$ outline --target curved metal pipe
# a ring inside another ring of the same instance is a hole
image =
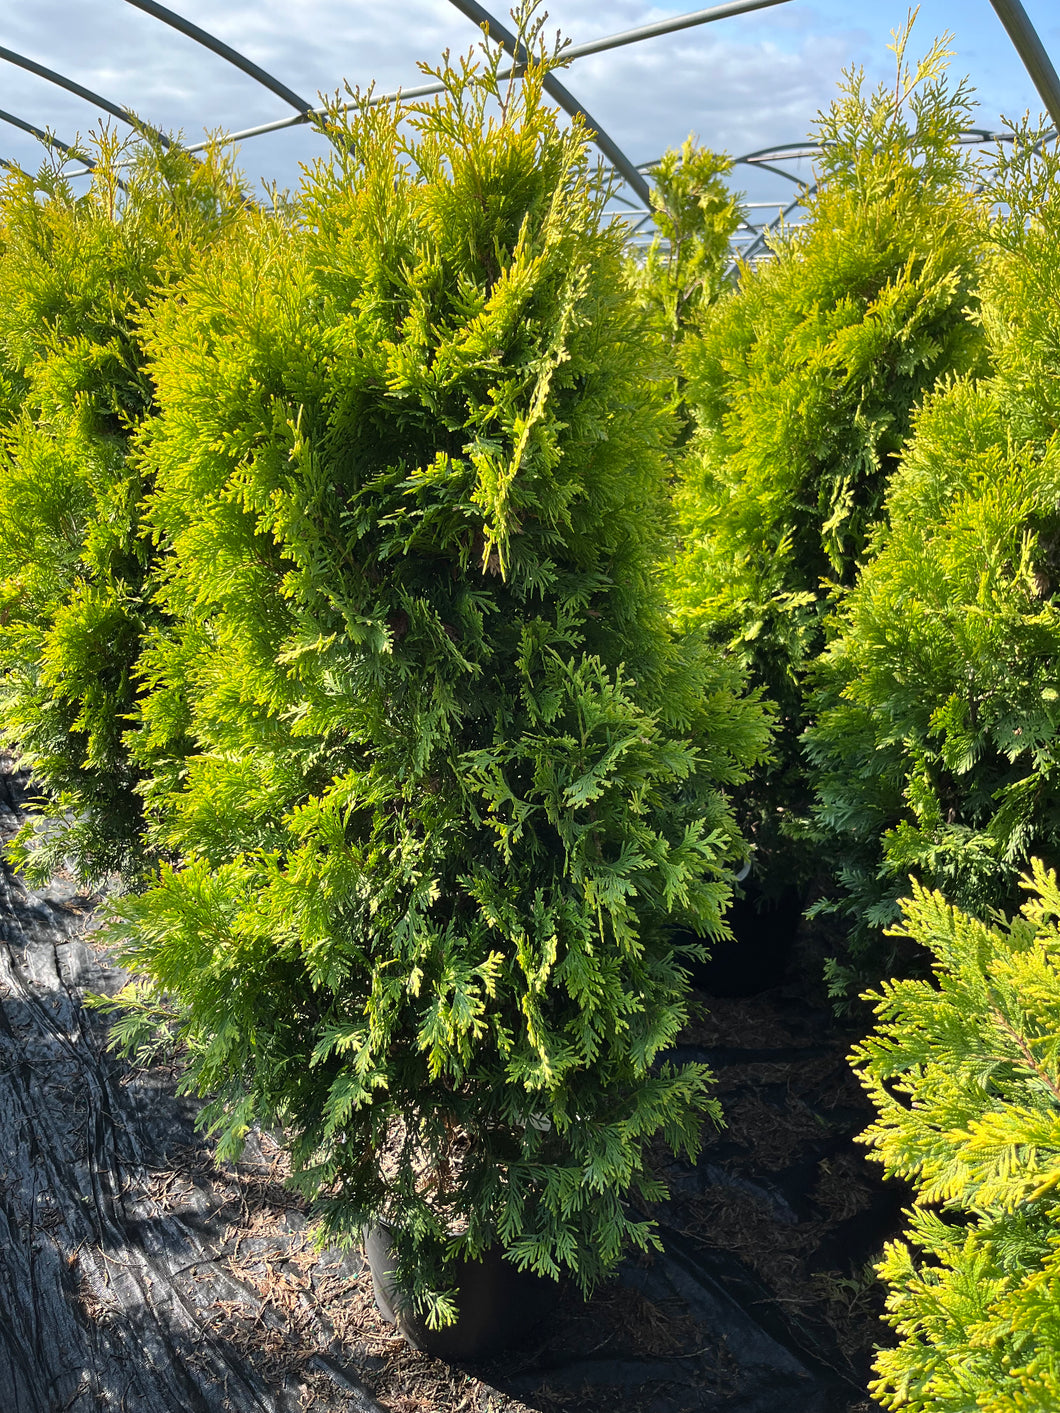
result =
[[[749,162],[755,159],[773,157],[780,159],[792,160],[802,156],[819,156],[820,149],[817,145],[809,144],[805,139],[799,142],[775,144],[743,154],[733,159],[734,162]]]
[[[315,118],[326,117],[328,112],[327,108],[317,108],[233,133],[221,135],[220,143],[231,143],[310,122]],[[356,107],[378,105],[404,99],[412,99],[444,92],[444,85],[437,82],[414,87],[381,94],[373,94],[371,99],[343,104],[341,111],[347,111]],[[185,150],[193,154],[205,150],[212,143],[203,142],[187,146]]]
[[[76,148],[44,130],[40,129],[21,118],[4,110],[0,110],[0,119],[36,138],[45,145],[56,148],[65,153],[73,153],[76,159],[84,163],[83,170],[69,174],[71,176],[79,176],[95,170],[97,165],[78,148]],[[25,174],[23,169],[17,165],[0,159],[0,163],[11,170],[21,171]],[[128,188],[122,180],[115,175],[115,183],[123,192],[128,192]]]
[[[37,139],[45,145],[54,147],[66,153],[76,151],[71,145],[64,142],[46,131],[41,129],[11,113],[0,109],[0,120],[18,128]],[[76,148],[77,158],[83,161],[87,168],[91,169],[96,165]]]
[[[787,2],[787,0],[732,0],[726,3],[566,48],[562,54],[566,61],[602,52],[644,39],[663,35],[717,20]],[[234,142],[285,129],[326,114],[326,109],[316,108],[303,113],[258,125],[225,136],[221,141]],[[444,84],[435,82],[374,96],[371,101],[377,103],[431,96],[444,90]],[[201,143],[185,148],[193,153],[204,149],[209,144]],[[512,70],[500,72],[499,78],[507,78]],[[343,105],[344,109],[353,108],[353,103]]]
[[[685,29],[788,2],[788,0],[730,0],[730,2],[642,26],[564,49],[563,56],[567,60],[609,50],[646,39],[676,32]]]
[[[1019,0],[991,0],[992,5],[1032,80],[1055,126],[1060,130],[1060,79],[1034,27]]]
[[[307,114],[312,109],[310,104],[276,78],[236,50],[205,30],[176,14],[154,0],[125,0],[130,4],[173,28],[227,61],[282,99],[300,113]]]
[[[82,98],[126,123],[149,134],[166,147],[171,146],[171,140],[159,130],[142,121],[133,114],[73,80],[5,47],[0,46],[0,59],[22,68]]]
[[[800,178],[789,172],[756,158],[738,158],[733,160],[733,167],[742,164],[751,165],[757,170],[763,170],[782,177],[797,184],[802,184]]]

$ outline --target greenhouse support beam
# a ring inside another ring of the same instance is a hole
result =
[[[1034,27],[1019,0],[991,0],[991,4],[1008,34],[1037,90],[1056,128],[1060,131],[1060,79]]]
[[[767,171],[775,175],[780,176],[798,185],[802,185],[802,179],[797,175],[757,158],[748,159],[740,158],[733,161],[734,166],[742,163],[753,166],[758,170]]]
[[[23,55],[0,46],[0,59],[19,67],[80,97],[111,115],[158,140],[164,146],[170,146],[170,139],[158,130],[145,123],[132,113],[64,75],[50,69]]]
[[[0,109],[0,121],[6,122],[34,137],[47,146],[52,147],[81,161],[85,164],[83,171],[71,175],[82,175],[95,170],[96,164],[78,148],[61,140],[51,133],[41,129],[11,113]],[[24,169],[5,160],[2,164],[10,170],[21,172],[25,175]],[[115,183],[123,191],[129,191],[125,183],[115,176]]]
[[[75,148],[46,131],[41,129],[21,118],[4,110],[0,109],[0,120],[9,124],[23,131],[39,140],[44,145],[56,148],[65,153],[75,152]],[[75,154],[90,170],[94,164],[78,150]]]
[[[171,27],[221,57],[279,97],[302,114],[309,114],[311,105],[280,81],[245,56],[210,33],[153,0],[125,0],[130,4]]]
[[[788,0],[732,0],[727,3],[649,24],[564,49],[562,58],[569,60],[613,49],[642,40],[677,32],[681,30],[788,2]]]
[[[217,139],[189,145],[184,149],[192,154],[205,150],[216,142],[227,144],[285,129],[328,117],[329,109],[317,108],[304,113],[294,115],[232,133],[223,134]],[[436,82],[376,95],[372,95],[371,99],[363,99],[341,104],[340,111],[345,112],[353,109],[434,95],[443,91],[444,85]]]
[[[96,170],[97,164],[87,157],[80,147],[68,144],[51,133],[41,129],[21,118],[4,110],[0,110],[0,121],[6,122],[34,137],[46,146],[54,148],[84,163],[84,169],[69,175],[85,175]],[[28,175],[22,167],[15,163],[0,159],[0,164],[9,170]],[[124,192],[128,193],[128,186],[115,174],[114,180],[117,187]]]
[[[776,144],[743,154],[733,160],[738,162],[751,163],[761,158],[792,160],[804,157],[817,158],[820,154],[820,145],[804,141],[782,144]]]
[[[734,3],[718,5],[645,26],[566,48],[563,52],[564,62],[616,48],[643,38],[656,37],[706,23],[782,3],[789,0],[734,0]],[[224,135],[222,142],[235,142],[281,130],[327,115],[327,110],[318,108],[312,110],[251,127],[237,132]],[[445,85],[435,82],[373,96],[371,102],[375,104],[431,96],[443,91]],[[204,150],[209,144],[204,142],[187,146],[186,150],[193,153]],[[358,103],[346,103],[342,108],[346,110],[362,105]],[[499,78],[507,78],[512,70],[500,72]]]

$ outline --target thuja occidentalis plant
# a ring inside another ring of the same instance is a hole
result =
[[[961,1413],[968,1409],[1028,1413],[1060,1407],[1060,895],[1055,874],[1036,861],[1025,884],[1032,896],[1014,919],[983,922],[949,905],[940,893],[916,887],[899,927],[932,956],[933,979],[890,982],[865,998],[876,1003],[876,1030],[854,1051],[853,1062],[879,1114],[862,1138],[888,1173],[911,1180],[917,1194],[903,1239],[889,1243],[878,1269],[888,1286],[887,1318],[900,1340],[878,1354],[872,1393],[885,1408],[906,1413]]]
[[[520,78],[504,80],[497,50],[440,65],[445,92],[431,103],[362,103],[328,122],[336,156],[314,167],[283,224],[261,215],[208,255],[151,318],[147,343],[160,412],[140,435],[141,463],[155,485],[149,519],[167,560],[157,601],[170,626],[142,660],[144,749],[165,758],[170,737],[193,741],[179,785],[151,795],[153,845],[181,860],[123,906],[124,959],[141,974],[118,1028],[134,1048],[157,1001],[187,1049],[187,1086],[211,1097],[203,1116],[230,1155],[254,1122],[284,1126],[296,1185],[315,1200],[326,1238],[354,1241],[369,1220],[389,1224],[407,1296],[437,1325],[454,1317],[450,1262],[498,1245],[517,1266],[589,1286],[627,1250],[656,1240],[642,1206],[664,1191],[645,1163],[653,1139],[694,1155],[704,1119],[718,1117],[707,1068],[665,1058],[689,1011],[684,957],[667,939],[676,925],[717,937],[740,845],[722,789],[742,779],[765,745],[762,715],[720,656],[671,637],[654,570],[664,542],[672,416],[663,403],[665,333],[637,299],[621,231],[604,218],[607,184],[591,166],[581,125],[563,128],[542,94],[549,55],[530,7],[519,18],[531,59]]]
[[[667,150],[651,170],[653,218],[656,233],[640,265],[643,296],[663,318],[675,346],[686,329],[695,328],[702,314],[716,302],[725,287],[725,273],[731,262],[730,240],[744,217],[739,196],[731,191],[725,180],[732,172],[732,160],[700,146],[691,135],[680,148]]]
[[[140,136],[123,143],[105,129],[94,140],[29,174],[12,169],[0,184],[0,730],[22,765],[29,767],[41,809],[16,839],[10,853],[28,875],[40,881],[65,864],[85,882],[131,880],[143,869],[143,773],[129,744],[136,732],[139,691],[134,671],[142,644],[160,622],[150,589],[155,554],[141,514],[151,481],[130,451],[135,429],[152,414],[154,395],[139,334],[144,311],[187,270],[200,250],[223,235],[244,210],[245,193],[226,161],[213,151],[198,159],[156,137]],[[82,159],[92,168],[87,191],[70,172]]]
[[[1005,214],[995,219],[984,247],[981,307],[993,371],[989,377],[955,379],[925,402],[888,491],[886,513],[858,583],[837,601],[832,641],[817,666],[816,723],[807,734],[820,837],[837,870],[834,907],[852,923],[848,958],[833,970],[837,990],[845,986],[848,967],[873,982],[900,963],[881,930],[894,921],[910,874],[978,917],[1019,906],[1019,879],[1034,854],[1053,862],[1060,844],[1060,799],[1056,759],[1060,728],[1060,690],[1056,666],[1060,643],[1060,401],[1057,397],[1060,272],[1060,155],[1026,127],[1000,156],[985,190]]]
[[[824,645],[833,589],[854,582],[915,409],[940,378],[982,368],[984,335],[974,317],[984,221],[971,187],[969,159],[955,143],[971,112],[967,85],[947,86],[945,38],[915,66],[906,65],[907,28],[895,38],[896,81],[870,92],[860,71],[847,73],[839,95],[818,123],[817,186],[805,199],[806,218],[776,238],[771,259],[740,269],[738,287],[709,307],[680,348],[685,397],[698,425],[682,463],[676,494],[680,540],[670,588],[678,623],[702,628],[747,667],[751,682],[776,705],[778,728],[772,760],[757,771],[738,808],[764,871],[810,882],[817,871],[816,851],[807,838],[812,793],[799,738],[808,721],[807,697],[814,660]]]

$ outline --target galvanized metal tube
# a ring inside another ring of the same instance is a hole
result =
[[[758,170],[763,170],[784,178],[798,185],[802,184],[801,178],[783,169],[758,159],[737,158],[733,162],[733,166],[744,164],[753,166]]]
[[[566,48],[562,57],[567,61],[616,48],[646,38],[656,37],[744,13],[788,2],[788,0],[732,0],[732,3],[715,6]],[[234,142],[285,129],[325,115],[325,109],[315,108],[298,114],[251,127],[225,136],[222,141]],[[373,97],[372,104],[428,96],[444,91],[444,85],[436,82],[403,89]],[[193,152],[204,150],[208,143],[190,145],[186,150]],[[513,70],[505,70],[498,77],[507,78]],[[342,106],[348,109],[359,105],[350,103]]]
[[[223,143],[230,143],[303,124],[326,116],[328,109],[316,108],[303,113],[297,114],[230,134],[226,134],[218,140]],[[341,105],[343,111],[365,106],[373,106],[398,100],[430,96],[444,91],[444,84],[435,82],[372,96],[370,100],[362,100]],[[211,143],[203,142],[187,146],[184,150],[193,153],[205,150]]]
[[[145,123],[132,113],[64,75],[0,45],[0,58],[72,93],[135,128],[143,131],[155,138],[164,146],[171,146],[170,139],[157,129]]]
[[[56,148],[65,153],[74,153],[77,159],[84,163],[84,169],[67,174],[74,177],[88,174],[96,169],[96,164],[82,152],[50,133],[37,127],[21,118],[4,110],[0,110],[0,120],[18,128],[37,139],[45,145]],[[15,164],[5,161],[1,164],[12,170],[24,171]],[[123,191],[128,192],[128,186],[115,176],[115,183]]]
[[[71,145],[64,142],[53,135],[37,127],[25,120],[0,108],[0,120],[18,128],[37,139],[45,145],[54,147],[64,152],[69,152],[74,150]],[[89,169],[94,165],[89,159],[77,153]]]
[[[727,3],[649,24],[564,49],[563,57],[568,60],[596,53],[603,52],[642,40],[672,33],[685,29],[788,2],[788,0],[733,0]]]
[[[1015,47],[1055,126],[1060,130],[1060,79],[1034,27],[1019,0],[991,0],[991,4]]]
[[[311,105],[279,80],[220,39],[153,0],[125,0],[130,4],[175,29],[189,38],[218,55],[282,99],[304,115],[311,111]]]

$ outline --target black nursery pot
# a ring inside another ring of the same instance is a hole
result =
[[[406,1305],[395,1279],[396,1264],[388,1228],[379,1224],[365,1231],[362,1244],[372,1277],[376,1306],[385,1319],[395,1324],[411,1346],[424,1353],[450,1362],[482,1359],[520,1342],[540,1321],[556,1298],[557,1282],[519,1270],[496,1249],[488,1250],[479,1261],[461,1260],[453,1266],[459,1313],[455,1324],[431,1331],[423,1319]]]
[[[733,935],[731,940],[709,943],[711,955],[708,961],[692,961],[687,964],[693,983],[708,994],[719,997],[742,997],[755,995],[783,982],[802,920],[803,898],[794,886],[767,893],[755,883],[744,884],[743,894],[734,900],[726,918]]]

